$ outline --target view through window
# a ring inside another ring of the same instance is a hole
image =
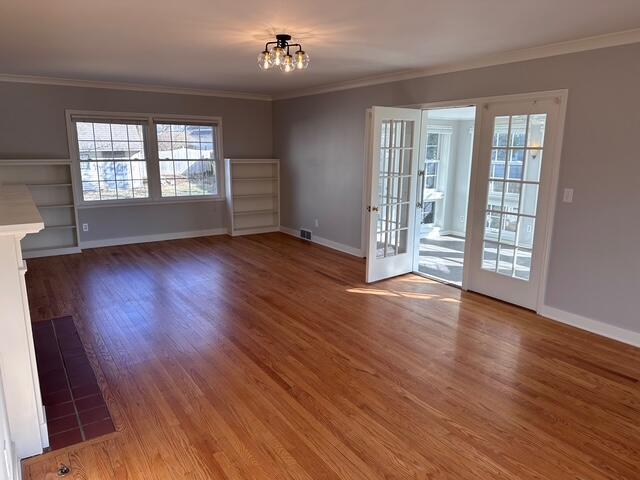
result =
[[[156,198],[217,196],[220,192],[218,184],[217,125],[212,123],[166,122],[153,122],[152,117],[134,121],[92,119],[74,120],[83,201],[88,202]],[[149,125],[154,125],[156,142],[147,142]]]

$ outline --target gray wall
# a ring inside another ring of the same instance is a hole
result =
[[[272,157],[272,102],[204,96],[168,94],[88,88],[0,82],[0,158],[69,158],[65,118],[65,109],[100,111],[220,116],[223,120],[223,136],[224,155],[228,157]],[[211,229],[225,226],[223,202],[193,202],[183,204],[92,208],[80,210],[79,217],[80,223],[90,223],[90,232],[80,232],[83,241]]]
[[[636,142],[640,127],[640,44],[617,47],[409,80],[274,102],[273,116],[275,153],[282,161],[282,224],[291,228],[312,227],[316,217],[320,228],[313,228],[316,235],[354,247],[360,248],[365,109],[373,105],[399,105],[568,88],[569,97],[559,186],[575,188],[574,204],[558,203],[553,235],[546,303],[551,306],[640,332],[637,295],[640,290],[640,255],[637,248],[640,237],[640,161]]]

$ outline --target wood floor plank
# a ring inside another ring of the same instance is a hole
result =
[[[27,284],[33,321],[73,314],[118,431],[101,441],[82,444],[25,461],[26,480],[48,478],[60,461],[69,462],[77,479],[276,479],[280,480],[469,479],[542,479],[637,480],[640,476],[640,350],[553,322],[525,310],[412,275],[364,285],[364,261],[281,234],[266,234],[237,238],[219,236],[88,250],[81,254],[28,260]]]

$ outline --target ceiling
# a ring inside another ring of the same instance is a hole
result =
[[[245,0],[125,0],[68,0],[44,1],[4,0],[0,6],[0,74],[34,75],[72,79],[148,84],[175,87],[226,90],[277,95],[288,91],[309,88],[377,75],[467,61],[482,56],[616,32],[640,27],[640,1],[636,0],[347,0],[300,0],[296,2]],[[278,71],[259,72],[256,63],[256,56],[275,32],[290,32],[312,57],[308,71],[285,74]]]

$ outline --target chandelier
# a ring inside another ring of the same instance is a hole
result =
[[[258,65],[261,70],[267,70],[278,67],[284,72],[291,72],[295,70],[303,70],[307,68],[309,63],[309,55],[303,50],[301,45],[297,43],[289,43],[292,37],[288,34],[276,34],[276,41],[267,42],[264,50],[258,55]],[[297,47],[295,53],[291,56],[290,49]]]

